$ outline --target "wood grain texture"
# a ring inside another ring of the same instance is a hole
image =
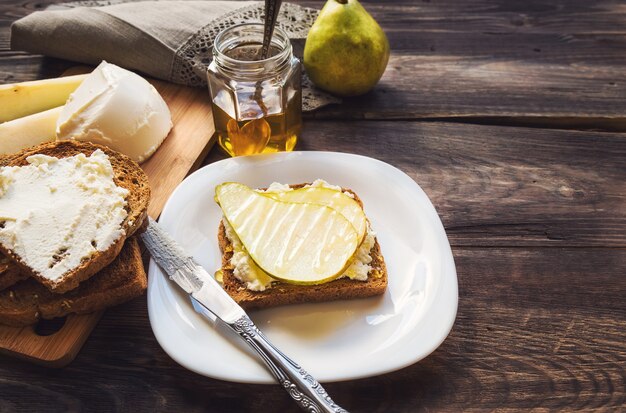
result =
[[[74,360],[89,334],[97,324],[103,312],[99,311],[95,313],[86,315],[79,315],[73,314],[68,316],[59,331],[51,335],[41,335],[36,332],[36,326],[16,327],[0,326],[0,353],[12,357],[22,358],[27,361],[51,367],[62,367]]]
[[[360,154],[376,158],[396,166],[413,178],[429,196],[441,217],[451,243],[456,246],[601,246],[626,247],[626,134],[485,126],[435,122],[363,121],[331,121],[305,120],[302,137],[296,146],[296,150],[330,150]],[[210,163],[226,157],[218,150],[212,152],[205,162]]]
[[[533,1],[524,3],[495,0],[466,1],[454,0],[420,2],[395,0],[383,4],[370,0],[362,2],[385,30],[390,40],[392,55],[386,72],[377,88],[363,97],[346,100],[346,104],[327,107],[313,114],[317,118],[390,119],[461,119],[477,121],[487,118],[489,122],[508,125],[530,125],[565,128],[599,128],[607,130],[626,131],[626,25],[626,12],[619,1],[607,0],[591,2],[575,1]],[[43,66],[41,58],[8,50],[8,40],[0,40],[0,83],[58,75],[65,67],[63,61],[51,59]],[[8,39],[9,22],[55,1],[45,1],[37,3],[14,3],[0,6],[0,39]],[[317,1],[296,1],[301,4],[319,8],[322,4]]]
[[[369,95],[321,110],[305,122],[299,150],[332,150],[369,155],[397,166],[418,182],[432,200],[449,234],[459,278],[459,311],[453,331],[431,356],[402,370],[377,377],[325,386],[337,403],[354,412],[468,411],[622,411],[626,403],[626,199],[626,136],[622,134],[467,125],[459,122],[616,130],[623,130],[626,110],[626,9],[621,1],[396,0],[388,1],[362,0],[388,34],[392,48],[391,64],[378,87]],[[299,412],[280,386],[242,385],[203,378],[178,366],[160,349],[151,332],[144,298],[107,311],[74,362],[62,370],[50,370],[4,357],[0,363],[0,411],[82,411]],[[43,2],[0,2],[0,83],[57,76],[73,63],[7,50],[9,22],[51,3]],[[204,163],[225,158],[215,148]],[[320,8],[322,1],[297,2]]]
[[[441,347],[423,361],[394,373],[367,379],[324,385],[336,401],[353,412],[460,411],[466,409],[479,411],[562,410],[582,410],[601,409],[617,411],[626,403],[626,304],[623,299],[626,289],[626,251],[622,249],[538,248],[460,248],[453,249],[459,276],[459,310],[455,327]],[[73,364],[62,370],[49,370],[16,360],[3,359],[0,365],[1,406],[7,411],[45,410],[51,412],[75,411],[291,412],[299,411],[279,385],[235,384],[201,377],[178,366],[160,349],[153,336],[146,315],[146,304],[143,298],[107,311]]]
[[[154,80],[150,80],[168,104],[174,125],[170,133],[161,146],[154,155],[141,165],[148,176],[152,190],[152,194],[148,211],[150,216],[157,219],[170,195],[187,174],[198,166],[198,162],[204,158],[215,142],[213,120],[208,92],[202,89],[196,89]]]

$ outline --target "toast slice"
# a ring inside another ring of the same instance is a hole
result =
[[[24,279],[28,278],[28,275],[21,272],[18,266],[6,257],[0,257],[0,291],[5,289]]]
[[[54,281],[44,277],[21,260],[20,256],[0,243],[0,251],[17,264],[23,273],[34,278],[55,293],[63,293],[73,289],[112,262],[117,256],[121,250],[125,240],[133,234],[140,227],[147,215],[147,211],[150,195],[150,190],[147,177],[139,165],[128,157],[103,146],[89,143],[68,140],[64,141],[46,143],[0,158],[0,166],[23,166],[28,164],[26,158],[35,154],[43,154],[58,158],[70,157],[82,153],[89,156],[97,149],[101,150],[108,156],[114,171],[114,182],[117,186],[127,189],[129,192],[126,198],[126,210],[128,214],[122,224],[125,235],[120,237],[105,251],[99,251],[76,267],[68,271],[58,279]]]
[[[222,256],[222,285],[225,291],[245,310],[261,309],[283,305],[318,302],[369,297],[384,294],[388,281],[387,271],[383,256],[377,238],[370,252],[372,259],[370,272],[366,281],[353,280],[346,278],[340,278],[327,283],[306,286],[290,284],[278,281],[269,288],[263,291],[256,291],[248,290],[245,286],[234,274],[234,269],[230,261],[233,255],[233,247],[226,235],[225,225],[221,221],[218,231],[218,241]],[[345,192],[350,192],[363,209],[363,203],[355,193],[349,189],[341,188]],[[289,186],[295,189],[303,187],[306,183]]]
[[[53,293],[34,279],[28,279],[0,292],[0,324],[15,326],[25,326],[35,323],[41,318],[48,319],[64,316],[71,313],[76,313],[80,314],[93,312],[125,302],[142,294],[146,289],[147,281],[141,257],[140,247],[135,236],[126,241],[122,250],[116,259],[95,276],[82,283],[75,289],[62,295]]]

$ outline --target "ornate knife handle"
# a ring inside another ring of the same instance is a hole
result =
[[[261,357],[277,380],[302,409],[312,413],[348,413],[346,410],[335,404],[323,387],[309,374],[296,363],[287,357],[270,342],[248,317],[244,315],[232,323],[225,323],[250,345]]]

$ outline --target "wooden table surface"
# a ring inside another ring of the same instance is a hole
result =
[[[400,371],[360,380],[325,385],[337,403],[354,412],[570,410],[626,410],[626,133],[626,60],[626,6],[620,1],[393,0],[382,3],[369,0],[363,2],[387,32],[393,50],[388,69],[375,92],[322,110],[307,118],[297,149],[351,152],[378,158],[403,170],[425,190],[439,213],[449,237],[458,272],[459,308],[454,328],[443,344],[429,357]],[[65,369],[51,370],[7,358],[0,358],[0,411],[126,411],[297,412],[297,408],[278,385],[243,385],[208,379],[181,368],[162,351],[151,332],[144,297],[107,311],[75,361]],[[10,22],[48,5],[49,1],[0,3],[0,83],[56,76],[75,63],[8,50]],[[206,164],[225,157],[216,149],[209,154]],[[321,8],[321,1],[302,3]]]

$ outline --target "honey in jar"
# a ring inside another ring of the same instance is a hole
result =
[[[293,150],[301,130],[301,106],[300,63],[293,55],[291,45],[285,33],[279,28],[275,28],[268,59],[258,60],[263,36],[263,25],[250,23],[231,27],[217,35],[214,45],[213,59],[208,71],[208,81],[212,99],[214,123],[219,145],[231,156],[235,156]]]

